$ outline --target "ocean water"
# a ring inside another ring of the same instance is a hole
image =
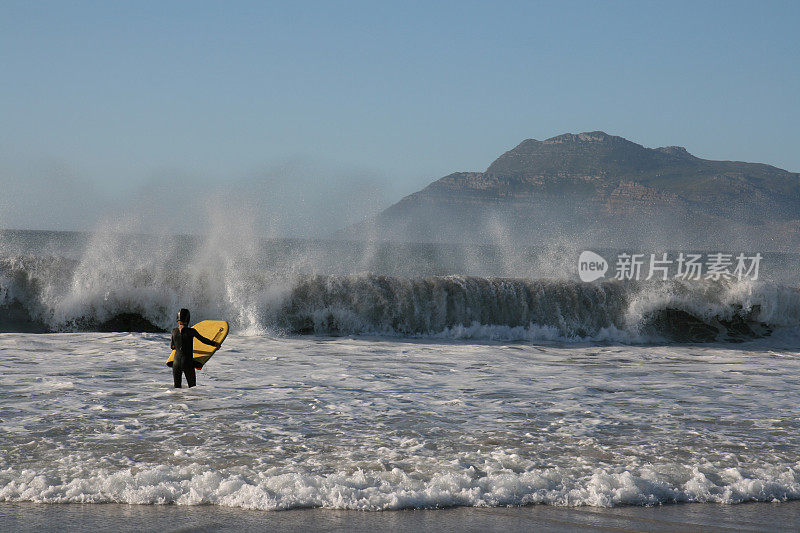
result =
[[[268,510],[318,507],[365,510],[542,504],[602,507],[687,502],[733,503],[800,499],[800,409],[796,398],[800,374],[800,293],[790,278],[744,283],[582,283],[554,273],[576,259],[545,251],[508,254],[508,250],[374,247],[329,243],[235,241],[19,232],[3,237],[0,260],[0,501],[206,505]],[[233,329],[222,348],[198,375],[198,388],[174,390],[167,366],[168,334],[178,307],[191,307],[194,319],[225,318]]]

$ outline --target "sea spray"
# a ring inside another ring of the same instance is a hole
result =
[[[227,318],[234,332],[250,334],[376,335],[521,340],[608,340],[620,342],[705,341],[737,341],[768,335],[776,329],[795,329],[800,321],[800,292],[788,281],[729,282],[671,280],[643,282],[614,280],[582,283],[572,277],[567,265],[574,267],[574,247],[557,241],[542,250],[516,250],[504,243],[502,228],[496,229],[499,246],[389,245],[369,243],[261,240],[248,222],[253,215],[246,212],[230,213],[212,206],[208,208],[209,231],[204,237],[120,234],[121,222],[108,221],[104,230],[82,235],[47,233],[3,234],[0,253],[0,331],[154,331],[172,328],[175,309],[189,307],[197,318]],[[70,253],[58,248],[61,240]]]
[[[165,256],[140,255],[133,249],[104,244],[103,254],[88,254],[80,261],[48,258],[18,257],[0,259],[0,304],[6,309],[16,308],[15,318],[3,324],[5,331],[25,330],[34,322],[54,331],[107,330],[112,322],[118,330],[139,330],[138,322],[168,330],[175,308],[190,307],[196,317],[227,318],[236,332],[347,335],[439,336],[453,331],[462,336],[467,327],[479,338],[481,330],[494,339],[504,327],[507,339],[534,340],[540,336],[565,339],[611,339],[623,342],[656,341],[677,333],[681,340],[691,341],[699,323],[705,330],[696,340],[735,340],[766,335],[773,328],[794,328],[800,321],[800,290],[769,282],[628,282],[610,281],[589,284],[565,279],[523,279],[464,276],[432,276],[413,278],[371,274],[335,275],[283,273],[252,268],[252,256],[228,254],[197,255],[184,263],[159,259]],[[664,312],[670,312],[668,319],[687,322],[670,328],[659,327]],[[744,324],[736,335],[728,335],[732,322]],[[139,317],[128,325],[119,316]]]

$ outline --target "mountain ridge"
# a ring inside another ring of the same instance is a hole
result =
[[[624,138],[596,131],[576,134],[566,133],[541,141],[527,138],[492,162],[484,172],[456,172],[443,177],[394,204],[370,220],[342,231],[344,237],[365,236],[382,240],[492,242],[500,233],[513,242],[533,244],[555,237],[587,240],[607,246],[611,240],[623,245],[668,244],[668,236],[684,235],[683,245],[710,247],[725,245],[749,246],[768,243],[771,249],[800,249],[800,175],[767,164],[702,159],[679,146],[648,148]]]

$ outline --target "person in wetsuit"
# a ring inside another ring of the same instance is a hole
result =
[[[188,309],[181,309],[178,313],[177,319],[178,323],[178,327],[172,330],[171,342],[171,349],[175,350],[175,356],[173,362],[166,363],[173,368],[174,388],[181,388],[182,384],[182,374],[185,374],[188,387],[193,387],[196,383],[196,379],[195,368],[202,368],[201,363],[195,363],[193,357],[193,339],[196,338],[205,344],[212,346],[219,347],[220,343],[208,339],[199,334],[195,329],[188,326],[190,318],[190,313]]]

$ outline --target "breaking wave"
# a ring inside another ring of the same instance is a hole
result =
[[[800,321],[800,290],[771,282],[616,282],[584,283],[568,280],[454,276],[396,277],[373,274],[333,275],[295,273],[278,275],[269,270],[252,269],[231,259],[191,266],[160,265],[144,262],[104,261],[101,255],[92,260],[20,255],[0,259],[0,331],[42,332],[55,331],[162,331],[171,328],[176,308],[190,307],[194,319],[225,318],[241,333],[420,336],[510,340],[609,340],[621,342],[677,341],[682,342],[739,341],[766,336],[780,328],[794,328]]]
[[[732,468],[713,472],[696,467],[673,466],[671,471],[659,471],[654,468],[596,468],[589,472],[566,468],[539,469],[526,472],[514,472],[497,464],[497,471],[481,472],[473,467],[459,472],[440,472],[425,480],[396,468],[385,472],[345,471],[327,474],[273,473],[258,472],[245,468],[210,470],[197,464],[184,467],[146,465],[114,472],[103,470],[90,473],[62,475],[30,469],[18,471],[12,469],[0,470],[0,501],[30,501],[40,503],[101,503],[211,505],[264,510],[281,510],[316,507],[368,511],[465,506],[489,507],[537,504],[606,507],[691,502],[708,502],[730,504],[759,501],[770,502],[800,499],[798,465],[767,466],[752,469]]]

